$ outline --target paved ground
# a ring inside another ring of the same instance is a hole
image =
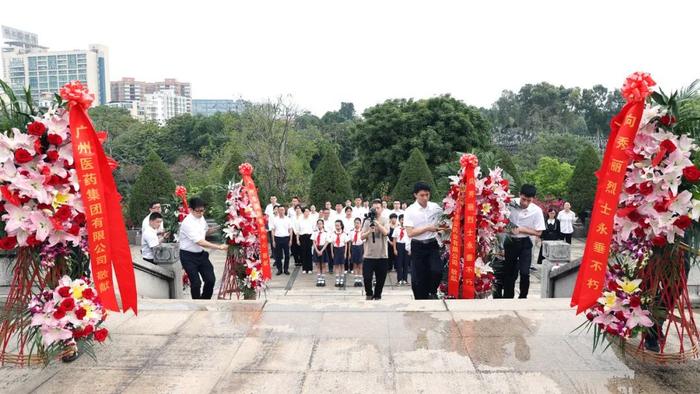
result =
[[[618,349],[592,353],[590,336],[572,332],[582,321],[569,307],[566,299],[413,301],[408,287],[395,287],[392,275],[382,301],[364,301],[361,288],[315,288],[313,276],[298,274],[273,278],[267,297],[254,301],[141,300],[139,316],[114,314],[108,320],[112,340],[99,349],[97,362],[84,356],[72,364],[55,364],[46,368],[0,368],[0,393],[56,393],[79,392],[112,393],[336,393],[398,392],[407,393],[522,393],[654,393],[697,392],[700,385],[700,361],[667,367],[641,363]],[[222,269],[222,255],[213,255],[218,269]]]

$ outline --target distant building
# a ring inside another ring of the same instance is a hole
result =
[[[143,113],[144,119],[156,122],[163,126],[170,118],[180,115],[191,113],[191,99],[177,94],[173,89],[163,90],[152,93],[143,94],[143,99],[140,103]]]
[[[247,104],[244,100],[238,99],[239,100],[217,99],[192,99],[192,113],[195,115],[199,115],[210,116],[220,112],[236,112],[238,113],[243,112]]]
[[[103,105],[111,101],[111,94],[108,84],[109,79],[108,50],[106,46],[91,44],[87,50],[50,51],[45,47],[38,46],[38,35],[7,27],[2,25],[2,35],[4,43],[2,51],[3,79],[10,85],[17,95],[23,95],[24,88],[29,88],[40,105],[49,103],[62,86],[73,80],[78,80],[85,84],[90,91],[94,93],[96,98],[92,105]]]
[[[148,82],[138,81],[133,78],[125,77],[118,81],[111,81],[111,94],[113,102],[110,106],[128,109],[133,117],[141,120],[154,121],[163,124],[172,117],[183,114],[192,113],[191,84],[187,82],[180,82],[175,79],[167,79],[157,82]],[[130,105],[127,103],[135,103]]]

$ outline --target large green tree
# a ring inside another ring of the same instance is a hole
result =
[[[534,170],[542,157],[549,157],[556,158],[559,162],[563,162],[574,165],[583,147],[590,144],[588,139],[582,136],[575,135],[568,133],[555,133],[548,132],[541,133],[531,141],[522,145],[517,153],[514,157],[514,161],[520,173],[528,171]]]
[[[486,148],[490,145],[489,124],[477,109],[446,95],[422,100],[402,99],[390,100],[366,110],[363,115],[363,120],[356,125],[353,135],[353,142],[357,150],[357,164],[353,166],[356,170],[353,176],[354,186],[356,190],[378,195],[388,185],[394,185],[398,179],[401,163],[405,161],[411,149],[418,148],[424,153],[426,161],[431,168],[453,160],[453,154],[457,151],[467,152],[474,148]]]
[[[156,153],[152,151],[149,155],[132,189],[129,197],[128,210],[128,215],[133,225],[140,226],[143,219],[148,212],[149,205],[153,201],[163,202],[171,199],[175,189],[175,183],[165,164]]]
[[[567,186],[573,174],[573,167],[567,163],[560,163],[556,158],[546,157],[541,157],[537,166],[534,170],[526,172],[524,176],[524,180],[529,183],[534,184],[537,188],[537,193],[539,198],[552,197],[558,198],[566,196]]]
[[[437,188],[433,176],[423,155],[418,148],[412,149],[408,158],[402,165],[400,176],[391,193],[391,197],[395,200],[399,200],[404,202],[408,202],[414,199],[413,194],[413,188],[416,183],[420,181],[428,183],[431,187],[433,199],[442,198],[435,195]]]
[[[578,157],[572,176],[567,185],[567,199],[571,204],[573,210],[579,214],[592,209],[596,191],[597,183],[597,178],[594,173],[600,168],[600,161],[597,151],[590,145],[586,145],[581,151]]]
[[[336,153],[333,149],[329,149],[325,153],[312,176],[309,197],[310,203],[322,208],[326,200],[334,203],[343,202],[347,199],[352,197],[352,191],[348,174],[343,167]]]

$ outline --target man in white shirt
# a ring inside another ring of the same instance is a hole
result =
[[[505,298],[514,298],[515,281],[520,274],[520,291],[519,298],[523,299],[527,298],[530,282],[529,278],[531,265],[533,244],[530,236],[539,237],[545,228],[544,216],[542,210],[533,201],[536,194],[535,186],[528,184],[523,184],[520,191],[520,198],[515,200],[517,208],[511,208],[510,222],[514,227],[504,243],[504,250],[505,254],[503,296]]]
[[[353,214],[354,217],[357,218],[364,219],[364,215],[367,213],[363,207],[362,204],[362,198],[358,197],[356,197],[354,201]]]
[[[273,234],[273,245],[275,264],[277,271],[276,275],[280,275],[283,273],[290,276],[289,268],[290,258],[290,238],[293,234],[292,223],[291,219],[285,214],[285,206],[277,206],[277,215],[272,218],[270,222],[270,228]]]
[[[300,204],[300,198],[296,196],[292,198],[292,201],[287,211],[287,215],[290,219],[294,219],[296,216],[296,207],[301,205]]]
[[[215,229],[210,230],[204,217],[205,208],[205,204],[202,199],[195,197],[189,200],[190,213],[185,218],[180,225],[179,235],[180,251],[180,258],[182,266],[189,277],[191,286],[191,293],[192,299],[211,299],[215,282],[215,276],[213,266],[209,258],[209,253],[203,250],[206,248],[225,251],[229,247],[224,244],[213,244],[205,240],[207,234],[213,232]]]
[[[332,219],[334,223],[336,220],[341,220],[342,222],[345,215],[343,210],[343,206],[340,202],[335,205],[335,209],[331,214],[331,219]]]
[[[275,216],[275,208],[278,204],[277,203],[277,197],[273,195],[274,196],[270,196],[270,202],[266,207],[264,213],[266,216],[266,220],[268,232],[268,238],[270,246],[271,248],[272,246],[272,232],[271,232],[269,227],[269,223],[273,216]]]
[[[417,182],[414,186],[413,194],[416,199],[414,203],[407,208],[404,213],[404,226],[411,241],[411,268],[412,288],[415,299],[436,299],[438,287],[442,278],[443,265],[437,240],[438,231],[444,231],[437,226],[443,211],[439,205],[430,201],[431,189],[426,182]]]
[[[394,213],[398,216],[400,216],[404,214],[404,210],[401,209],[401,202],[397,200],[393,202],[393,206],[392,213]]]
[[[321,219],[325,220],[324,221],[324,229],[329,233],[333,232],[335,229],[335,223],[331,215],[331,211],[329,209],[325,208],[324,208],[321,214]]]
[[[156,201],[152,201],[149,206],[149,212],[143,220],[142,223],[142,229],[141,227],[142,232],[146,230],[149,226],[150,216],[154,212],[162,215],[162,208],[160,203]],[[157,230],[157,233],[160,235],[164,233],[163,225],[161,220],[160,226]]]
[[[142,231],[141,246],[141,251],[143,260],[154,264],[154,254],[153,249],[161,243],[163,239],[162,236],[158,236],[157,230],[161,227],[163,222],[162,215],[157,212],[152,212],[149,217],[149,225]]]

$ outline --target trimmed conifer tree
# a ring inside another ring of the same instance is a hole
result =
[[[409,203],[414,200],[413,192],[414,184],[420,181],[428,183],[432,190],[431,200],[442,198],[436,195],[437,191],[433,176],[422,153],[418,148],[412,149],[408,158],[403,164],[399,178],[391,194],[393,199]]]
[[[330,201],[334,204],[352,198],[352,190],[349,177],[342,165],[334,149],[328,149],[314,171],[311,181],[309,197],[311,203],[319,207],[323,207],[326,200]]]
[[[237,150],[233,150],[230,154],[227,162],[222,171],[220,182],[226,186],[233,178],[240,179],[238,168],[243,162],[243,158]]]
[[[153,201],[163,202],[168,201],[172,198],[176,185],[168,169],[157,153],[151,151],[144,164],[135,182],[130,194],[128,208],[129,218],[134,226],[140,227],[143,218],[147,215],[150,203]]]
[[[597,179],[594,173],[600,168],[600,160],[598,154],[593,146],[587,144],[580,152],[571,178],[568,185],[568,200],[571,204],[574,211],[580,215],[582,212],[591,210],[594,202],[597,184]]]

